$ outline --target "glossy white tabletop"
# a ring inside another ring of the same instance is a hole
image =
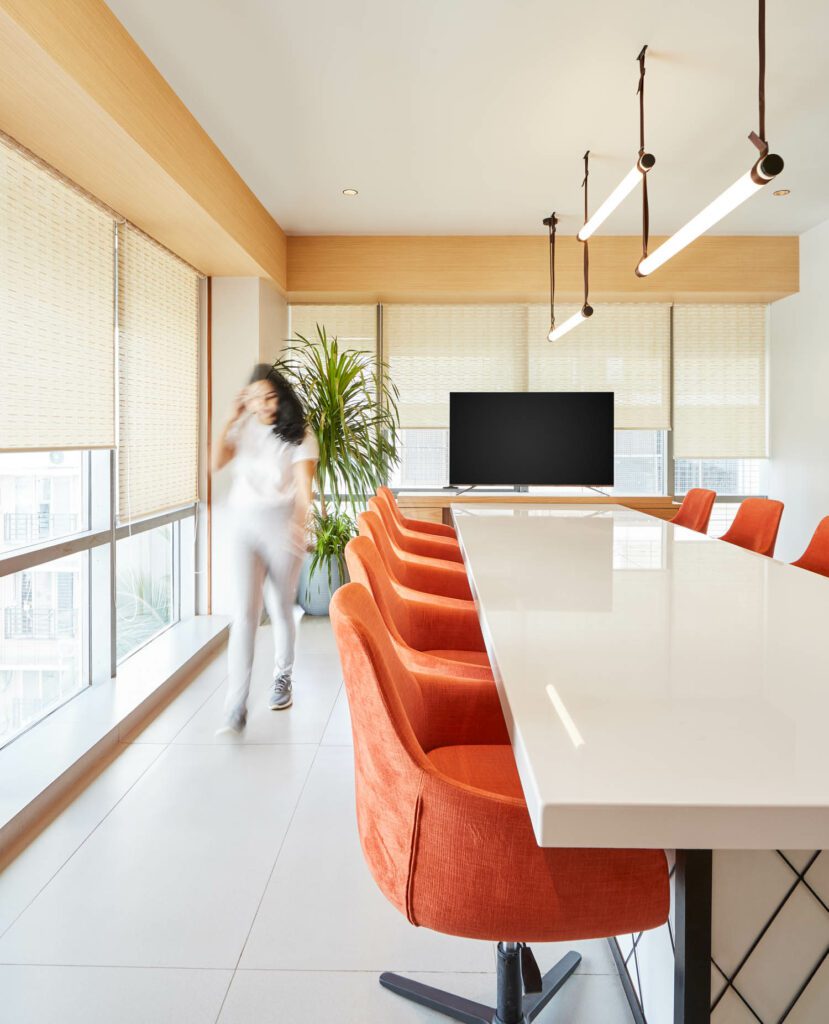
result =
[[[455,505],[453,512],[536,836],[541,845],[688,848],[829,848],[829,580],[618,506],[531,506]]]

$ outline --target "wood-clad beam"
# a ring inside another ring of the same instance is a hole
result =
[[[466,236],[450,237],[302,236],[288,238],[288,296],[291,301],[480,302],[526,302],[549,301],[548,241],[545,235],[490,237]],[[641,280],[633,273],[642,250],[639,237],[597,237],[590,241],[590,295],[595,301],[769,302],[799,291],[799,248],[797,237],[711,236],[700,239],[651,276]],[[557,297],[566,301],[580,300],[583,288],[582,245],[573,237],[557,238]],[[653,237],[652,250],[663,240]]]
[[[12,137],[207,274],[269,276],[283,291],[286,285],[286,236],[107,6],[100,0],[0,0],[0,128]]]

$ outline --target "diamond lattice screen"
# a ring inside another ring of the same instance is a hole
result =
[[[377,314],[375,305],[292,305],[290,309],[291,333],[292,340],[298,334],[312,341],[317,339],[317,324],[325,328],[328,337],[336,337],[341,348],[353,349],[374,353],[376,349],[376,322]]]
[[[523,305],[386,305],[384,309],[383,348],[391,379],[400,391],[399,406],[401,426],[405,428],[449,428],[449,392],[454,391],[527,391],[527,307]]]
[[[662,304],[600,304],[591,318],[554,343],[548,342],[549,306],[533,305],[528,308],[528,388],[532,391],[613,391],[615,395],[615,428],[620,429],[663,430],[671,427],[670,374],[670,306]],[[556,321],[561,324],[581,307],[563,304],[556,307]]]
[[[128,226],[119,231],[119,335],[118,358],[119,417],[119,520],[126,521],[197,501],[198,492],[198,273],[154,242]]]
[[[0,450],[108,448],[115,444],[114,397],[114,222],[111,216],[35,160],[0,138],[0,445]]]
[[[728,305],[675,305],[674,311],[674,458],[762,458],[767,456],[766,407],[766,306],[754,304]]]

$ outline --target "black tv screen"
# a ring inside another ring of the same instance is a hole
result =
[[[614,479],[614,409],[612,392],[542,392],[528,393],[452,392],[450,396],[449,471],[450,486],[490,485],[495,486],[612,486]]]

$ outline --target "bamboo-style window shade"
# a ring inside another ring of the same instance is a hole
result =
[[[118,461],[119,494],[117,511],[122,522],[191,503],[198,499],[198,382],[199,274],[161,246],[127,225],[119,229],[118,254],[119,281],[118,290],[118,393],[119,415]]]
[[[401,424],[405,427],[448,428],[448,395],[452,391],[614,391],[617,428],[670,429],[670,306],[650,304],[612,304],[599,307],[594,317],[560,342],[548,343],[549,307],[532,305],[384,306],[384,348],[392,379],[400,389]],[[577,308],[563,305],[556,313],[563,321]]]
[[[114,329],[114,302],[113,217],[34,158],[0,137],[0,402],[0,450],[109,448],[115,444]]]
[[[674,310],[674,457],[679,458],[763,458],[767,456],[766,407],[766,306],[754,304],[724,305],[675,305]]]
[[[527,389],[527,307],[523,305],[385,305],[383,319],[383,348],[391,379],[400,391],[398,407],[403,428],[449,428],[449,392],[454,391],[523,391]]]
[[[377,339],[377,313],[375,305],[359,304],[361,305],[294,305],[290,306],[291,339],[295,340],[298,334],[312,342],[318,339],[317,326],[324,327],[329,338],[337,338],[340,349],[350,349],[374,353],[376,349]]]
[[[549,328],[549,306],[529,306],[529,362],[528,389],[532,391],[614,391],[615,428],[620,429],[663,430],[671,427],[671,397],[670,306],[666,304],[617,303],[597,305],[594,315],[569,334],[552,344],[546,339]],[[580,306],[563,304],[556,308],[556,322],[565,322]]]

